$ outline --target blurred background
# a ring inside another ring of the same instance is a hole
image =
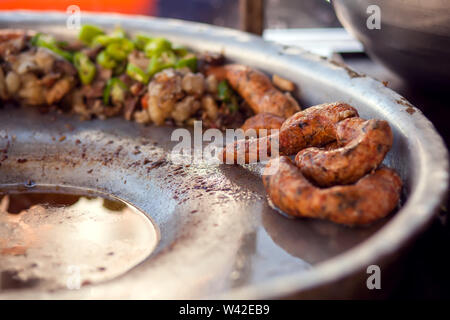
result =
[[[239,1],[220,0],[96,0],[21,0],[1,0],[0,5],[1,9],[64,10],[70,5],[78,5],[82,10],[91,11],[118,12],[182,19],[201,22],[235,28],[239,28]],[[266,18],[265,28],[290,28],[305,27],[340,26],[330,4],[324,0],[266,0],[265,8]],[[291,14],[294,9],[296,14]]]
[[[379,80],[408,99],[411,103],[420,108],[433,123],[444,138],[448,147],[450,140],[450,127],[448,123],[450,115],[446,94],[448,87],[444,80],[450,79],[450,68],[446,69],[450,61],[449,47],[450,31],[450,0],[432,0],[426,1],[410,0],[406,6],[404,1],[375,0],[370,2],[388,6],[390,15],[402,23],[407,22],[415,28],[423,27],[440,30],[439,38],[426,51],[419,47],[413,51],[409,46],[418,44],[423,40],[426,45],[430,43],[428,30],[409,36],[407,29],[389,29],[389,25],[382,20],[384,31],[379,32],[375,48],[381,48],[388,43],[395,45],[405,40],[410,41],[406,48],[396,50],[408,57],[413,54],[444,53],[444,58],[428,58],[421,61],[425,67],[433,64],[437,65],[442,74],[433,77],[433,84],[415,81],[423,77],[399,75],[391,61],[383,61],[372,51],[365,35],[358,35],[358,31],[367,32],[364,27],[355,25],[354,15],[349,17],[351,5],[367,5],[364,0],[335,0],[330,2],[325,0],[129,0],[0,0],[0,10],[22,9],[43,10],[66,10],[69,5],[78,5],[82,11],[95,11],[127,13],[188,20],[245,30],[260,34],[267,40],[293,46],[300,46],[308,50],[346,64],[358,72],[364,73]],[[450,260],[447,247],[450,242],[450,228],[447,223],[447,210],[444,205],[441,212],[430,228],[416,241],[406,259],[398,262],[396,267],[401,275],[398,286],[387,295],[391,298],[450,298]],[[404,9],[414,9],[414,19],[402,13],[400,8],[392,7],[396,2]],[[335,4],[340,19],[351,33],[365,42],[365,46],[344,29],[338,19],[333,6]],[[424,10],[421,5],[435,5],[434,11]],[[360,18],[367,19],[366,12],[360,12]],[[366,53],[365,49],[371,54],[371,59]],[[400,58],[398,64],[406,59]]]

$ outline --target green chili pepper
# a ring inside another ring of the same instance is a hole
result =
[[[126,38],[126,34],[124,30],[122,28],[118,27],[117,26],[111,34],[112,37],[117,38]]]
[[[117,66],[117,62],[110,56],[107,54],[105,50],[102,50],[97,56],[96,60],[98,64],[107,69],[112,69],[116,67]]]
[[[231,89],[226,80],[222,80],[218,85],[218,95],[219,99],[225,102],[230,102],[231,96]]]
[[[148,70],[148,74],[149,74],[151,78],[153,76],[157,73],[165,69],[174,67],[176,62],[176,58],[175,54],[171,51],[167,51],[162,53],[162,54],[158,56],[156,55],[152,57],[149,66]]]
[[[70,44],[66,41],[59,40],[61,41],[56,41],[56,46],[60,48],[64,48],[68,46]]]
[[[34,36],[33,36],[31,40],[31,44],[34,46],[43,47],[48,49],[59,55],[65,59],[71,62],[73,61],[73,54],[68,51],[63,50],[59,48],[58,49],[57,43],[54,38],[53,38],[49,36],[44,36],[43,34],[39,33]]]
[[[109,79],[104,90],[103,95],[103,104],[108,107],[110,100],[110,96],[113,95],[113,99],[117,101],[118,100],[123,100],[124,98],[124,91],[128,90],[128,87],[118,78],[113,78]]]
[[[76,67],[80,79],[83,84],[86,85],[90,84],[93,80],[95,76],[96,72],[95,64],[91,61],[87,55],[81,52],[78,52],[74,54],[73,61],[75,67]]]
[[[125,91],[127,88],[126,89],[121,86],[122,85],[113,85],[111,91],[111,99],[113,104],[123,103],[125,99]]]
[[[152,41],[152,38],[146,35],[142,34],[137,34],[135,37],[134,41],[135,47],[139,50],[143,51],[146,45],[151,41]]]
[[[124,60],[130,52],[132,52],[134,48],[134,44],[131,40],[125,39],[120,39],[120,41],[116,41],[109,44],[106,48],[107,52],[114,58],[117,60]]]
[[[135,80],[141,82],[145,84],[148,83],[149,79],[150,79],[150,75],[141,69],[137,66],[131,63],[128,63],[126,70],[127,75],[134,79]]]
[[[88,45],[90,45],[94,39],[96,37],[104,34],[104,31],[98,27],[91,25],[83,25],[78,35],[78,39],[80,40],[84,43]]]
[[[127,66],[127,61],[125,60],[118,62],[117,63],[116,67],[113,68],[113,75],[115,75],[115,76],[123,74],[126,70]]]
[[[155,56],[153,58],[152,56],[148,69],[148,73],[150,77],[152,77],[157,73],[162,70],[163,64],[159,57]]]
[[[192,72],[196,72],[197,70],[197,57],[195,56],[191,56],[179,60],[175,65],[175,68],[181,68],[188,67]]]
[[[52,38],[46,37],[41,33],[38,33],[32,37],[30,42],[32,46],[38,46],[44,43],[49,44],[53,44],[51,43],[55,41]]]
[[[173,50],[178,57],[185,57],[188,53],[189,55],[189,52],[187,48],[183,46],[177,46],[173,48]]]
[[[156,55],[158,56],[164,52],[166,51],[170,51],[172,47],[172,45],[167,39],[163,38],[155,38],[148,42],[144,49],[144,51],[147,57],[152,57]]]
[[[218,95],[219,99],[226,103],[227,106],[231,112],[236,112],[239,108],[239,106],[237,97],[232,89],[226,80],[222,80],[218,85]]]
[[[234,94],[231,98],[231,100],[227,105],[228,109],[232,112],[236,112],[239,108],[239,104],[238,103],[237,98]]]
[[[129,52],[125,51],[120,42],[115,42],[108,44],[105,50],[107,54],[115,60],[124,60],[126,59]]]
[[[93,47],[98,46],[106,46],[111,43],[119,41],[119,38],[114,38],[110,36],[106,35],[97,35],[92,41],[90,45]]]

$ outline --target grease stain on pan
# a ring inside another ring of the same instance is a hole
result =
[[[159,238],[158,230],[142,212],[124,202],[91,195],[83,195],[59,188],[56,190],[31,192],[30,190],[0,190],[0,292],[4,290],[35,288],[52,291],[59,289],[76,289],[82,286],[112,279],[124,273],[147,258],[155,248]]]
[[[412,104],[406,100],[406,99],[402,97],[402,98],[396,100],[396,104],[397,103],[401,105],[406,107],[406,109],[405,111],[411,115],[415,113],[416,111]]]
[[[339,67],[345,70],[349,76],[351,78],[355,78],[366,77],[366,75],[364,74],[357,73],[357,72],[351,69],[351,68],[344,64],[334,60],[327,60],[333,65]]]

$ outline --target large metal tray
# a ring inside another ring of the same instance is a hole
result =
[[[38,288],[0,292],[0,298],[145,298],[265,298],[296,297],[343,298],[363,293],[372,294],[366,287],[367,267],[373,264],[388,266],[414,236],[427,227],[448,190],[448,168],[447,149],[431,123],[406,100],[379,82],[326,59],[301,50],[268,43],[257,37],[236,31],[201,24],[136,16],[82,13],[82,23],[91,23],[109,27],[119,24],[130,32],[139,31],[160,35],[199,51],[222,51],[228,58],[289,79],[298,84],[300,101],[305,106],[340,100],[354,105],[363,117],[387,119],[394,132],[394,145],[385,162],[399,171],[405,183],[405,200],[399,211],[372,226],[364,228],[349,228],[322,221],[287,219],[269,207],[257,167],[193,165],[181,168],[164,159],[175,143],[169,140],[173,127],[143,126],[120,119],[82,122],[70,115],[41,114],[30,108],[0,108],[0,149],[7,147],[7,157],[0,165],[0,187],[15,185],[31,180],[38,185],[62,185],[110,194],[133,204],[148,214],[159,228],[160,240],[156,250],[143,262],[125,274],[113,280],[75,290],[43,291]],[[52,12],[0,12],[0,28],[26,28],[73,37],[77,30],[66,29],[67,14]],[[135,154],[135,146],[140,146],[141,154]],[[25,158],[29,161],[16,161]]]

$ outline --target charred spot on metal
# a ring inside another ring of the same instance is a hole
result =
[[[412,104],[404,98],[403,97],[401,98],[396,100],[396,103],[406,107],[406,109],[405,111],[411,115],[415,113],[416,111]]]
[[[0,152],[5,153],[7,153],[10,146],[10,142],[8,139],[6,146],[2,149],[0,149]],[[6,139],[9,137],[7,136],[4,138]]]
[[[415,114],[415,109],[411,107],[409,107],[406,109],[406,113],[407,112],[412,115],[414,112]]]
[[[154,162],[148,167],[147,166],[147,171],[149,171],[153,169],[157,168],[166,164],[167,164],[167,160],[163,159],[159,159],[161,160],[158,160]]]
[[[118,157],[120,153],[123,149],[122,145],[121,147],[120,145],[116,150],[114,154],[115,157]]]
[[[40,282],[40,278],[32,278],[24,280],[19,277],[18,272],[19,271],[13,270],[7,270],[0,272],[0,289],[6,290],[7,289],[19,289],[32,288],[38,286]]]
[[[350,77],[351,78],[367,77],[365,76],[367,75],[358,73],[346,65],[337,61],[331,59],[327,61],[336,66],[344,69]]]

